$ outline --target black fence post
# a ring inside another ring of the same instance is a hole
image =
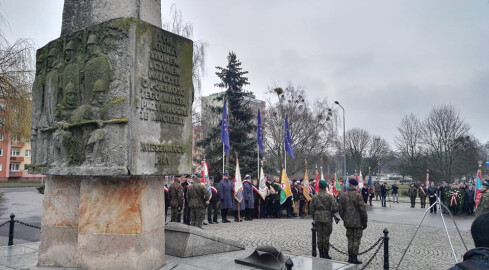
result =
[[[8,222],[10,222],[9,231],[9,235],[8,246],[14,245],[13,244],[14,233],[14,229],[15,219],[14,221],[15,215],[12,213],[10,216],[11,220]]]
[[[286,270],[292,270],[292,269],[294,265],[293,261],[290,259],[290,256],[285,263]]]
[[[389,240],[388,233],[389,233],[387,229],[385,228],[383,232],[384,234],[384,270],[388,270],[389,268]]]
[[[315,221],[313,221],[312,224],[312,230],[311,228],[312,234],[312,256],[315,257],[317,256],[317,252],[316,247],[317,244],[316,239],[317,228],[316,227]]]

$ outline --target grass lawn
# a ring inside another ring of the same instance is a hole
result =
[[[0,188],[17,187],[39,187],[43,185],[42,183],[38,182],[16,182],[10,181],[8,182],[0,182]]]

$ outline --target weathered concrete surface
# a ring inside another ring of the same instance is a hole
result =
[[[45,267],[78,267],[84,269],[157,269],[165,265],[164,200],[164,192],[163,183],[159,177],[145,176],[107,177],[55,176],[49,175],[44,200],[44,214],[42,220],[41,243],[39,249],[38,265]]]
[[[235,241],[216,236],[198,228],[180,223],[174,223],[172,222],[167,224],[165,229],[166,247],[166,254],[178,257],[184,257],[184,258],[210,254],[214,254],[233,251],[243,250],[245,246]]]
[[[136,18],[154,25],[161,28],[161,0],[65,0],[63,12],[61,36],[68,35],[93,25],[117,18]]]
[[[190,172],[192,167],[191,161],[192,137],[191,107],[193,99],[192,66],[192,41],[133,18],[112,20],[92,26],[53,41],[37,51],[36,82],[33,87],[33,106],[31,131],[32,161],[29,171],[54,175],[148,175],[181,174]],[[117,3],[123,9],[123,3]]]

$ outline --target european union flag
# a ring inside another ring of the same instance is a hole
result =
[[[229,154],[230,149],[229,142],[228,124],[227,119],[227,114],[226,101],[224,98],[223,103],[223,111],[222,115],[221,132],[221,139],[224,145],[224,150],[226,154]]]
[[[262,154],[263,154],[263,127],[261,121],[261,115],[260,110],[258,107],[257,120],[257,143],[259,147],[259,153]]]
[[[285,134],[284,138],[285,150],[292,158],[295,158],[294,155],[292,147],[292,144],[289,129],[288,120],[288,116],[286,116],[285,121]]]
[[[371,174],[369,171],[368,185],[369,187],[373,187],[372,178]]]

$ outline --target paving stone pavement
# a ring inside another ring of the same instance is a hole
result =
[[[272,245],[278,249],[289,250],[291,254],[311,256],[312,249],[311,230],[311,217],[304,218],[258,219],[251,221],[233,222],[226,224],[221,223],[204,226],[204,230],[217,234],[222,237],[233,239],[249,247],[254,247],[262,245]],[[399,269],[447,269],[455,264],[445,230],[441,227],[426,226],[422,225],[405,256]],[[389,243],[390,269],[396,269],[402,255],[406,249],[416,230],[416,225],[410,225],[370,221],[363,235],[360,250],[362,252],[373,244],[382,236],[384,228],[388,229],[390,239]],[[457,258],[460,262],[466,250],[448,215],[444,215],[445,220]],[[347,251],[347,240],[345,234],[345,228],[340,220],[340,224],[334,224],[330,241],[332,245],[345,252]],[[366,269],[383,269],[383,246],[377,255]],[[469,250],[474,247],[470,231],[466,228],[460,232]],[[330,254],[335,260],[347,261],[347,256],[330,249]],[[364,262],[367,262],[373,254],[374,250],[358,257]],[[402,208],[410,208],[409,204],[400,202],[393,207]],[[420,216],[424,213],[421,209],[417,209]],[[374,208],[380,208],[378,204],[374,202]],[[416,224],[422,220],[417,217]]]

